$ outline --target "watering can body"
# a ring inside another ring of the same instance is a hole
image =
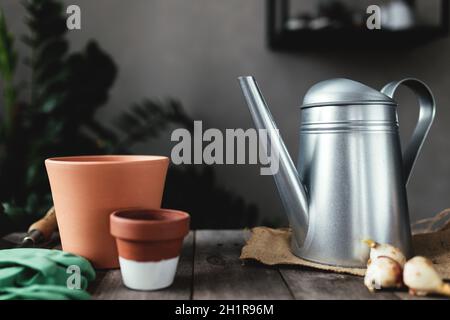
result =
[[[240,82],[256,126],[268,130],[271,144],[279,154],[279,171],[273,174],[293,232],[291,240],[292,253],[304,259],[321,264],[348,267],[366,267],[369,251],[363,240],[370,239],[399,247],[408,257],[412,255],[411,233],[407,201],[406,186],[415,161],[433,120],[435,109],[433,96],[426,85],[415,79],[407,79],[386,85],[380,92],[355,81],[344,79],[334,79],[321,82],[312,87],[305,96],[301,108],[300,143],[298,162],[294,165],[278,132],[265,102],[254,79],[250,77],[243,77]],[[420,104],[420,116],[410,144],[402,151],[398,129],[397,104],[393,98],[394,93],[399,85],[406,85],[418,95]]]

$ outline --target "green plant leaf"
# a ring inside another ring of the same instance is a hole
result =
[[[17,60],[17,54],[13,47],[14,40],[7,27],[6,20],[3,11],[0,9],[0,76],[4,82],[4,98],[3,121],[1,124],[0,132],[1,130],[7,139],[11,132],[11,131],[14,126],[14,117],[17,94],[17,91],[13,81]]]
[[[3,202],[5,203],[2,203],[3,208],[3,212],[7,217],[13,221],[19,221],[21,218],[22,217],[26,215],[24,208],[20,206],[17,206],[11,203]]]
[[[164,101],[146,99],[141,103],[132,105],[128,111],[121,114],[115,121],[116,127],[121,131],[122,139],[118,145],[118,149],[123,148],[128,145],[132,145],[149,139],[158,137],[161,132],[173,124],[182,126],[191,129],[193,122],[186,114],[178,101],[171,99]]]

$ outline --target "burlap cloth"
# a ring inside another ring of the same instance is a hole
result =
[[[252,229],[250,237],[246,244],[242,249],[240,259],[245,260],[255,260],[266,265],[293,265],[304,266],[324,270],[361,276],[365,275],[365,269],[355,268],[348,268],[324,265],[304,260],[293,255],[290,250],[290,244],[291,230],[286,228],[284,229],[274,229],[266,227],[257,227]],[[413,235],[413,247],[416,255],[421,255],[430,258],[433,262],[437,270],[443,278],[450,279],[450,224],[448,224],[439,231],[428,233]]]

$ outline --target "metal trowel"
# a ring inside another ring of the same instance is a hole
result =
[[[0,249],[15,248],[31,248],[35,247],[42,246],[49,243],[54,239],[53,235],[57,228],[57,223],[54,206],[50,209],[49,209],[45,216],[31,225],[26,233],[13,233],[6,236],[0,239]]]

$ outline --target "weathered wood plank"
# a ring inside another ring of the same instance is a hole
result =
[[[291,267],[281,267],[280,271],[291,291],[296,299],[323,299],[327,300],[370,299],[391,299],[396,300],[399,298],[391,292],[382,292],[370,293],[364,285],[362,277],[354,276],[350,275],[304,269],[294,269]]]
[[[177,271],[173,285],[171,287],[155,291],[142,291],[130,290],[123,285],[120,270],[102,271],[97,271],[97,279],[89,286],[89,291],[94,299],[100,299],[113,300],[117,299],[126,300],[173,300],[190,299],[191,295],[192,279],[193,254],[194,248],[194,233],[192,232],[184,239],[183,249],[180,258]]]
[[[249,263],[244,265],[239,259],[241,249],[245,242],[243,230],[205,230],[196,232],[195,239],[194,272],[194,276],[193,299],[256,299],[260,300],[267,299],[292,299],[292,296],[277,269]]]
[[[385,291],[372,294],[365,288],[361,277],[318,271],[302,268],[282,267],[278,269],[251,263],[242,264],[239,259],[240,251],[245,241],[246,233],[242,231],[212,230],[195,232],[196,246],[194,250],[194,232],[190,233],[184,242],[183,250],[174,284],[169,288],[152,292],[133,291],[124,287],[119,270],[107,271],[97,271],[97,280],[89,286],[89,290],[96,299],[186,299],[192,298],[197,299],[289,299],[293,297],[300,299],[445,299],[438,297],[417,297],[409,295],[406,290]],[[5,248],[13,248],[22,238],[25,233],[14,233],[6,237]],[[41,246],[60,249],[56,233],[52,242]]]

